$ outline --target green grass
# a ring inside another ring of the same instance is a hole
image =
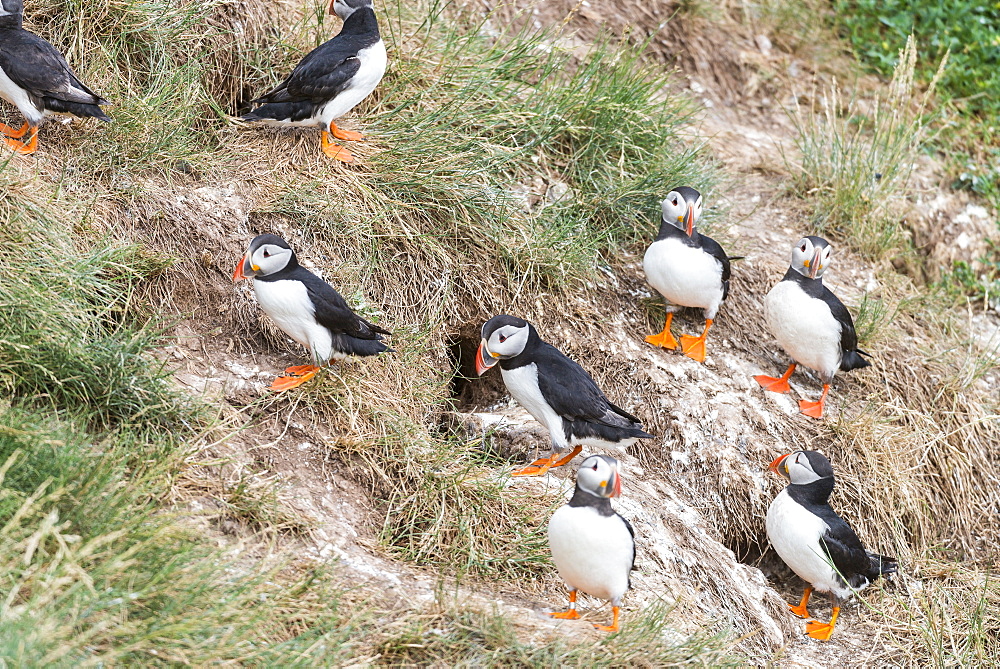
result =
[[[898,54],[911,34],[915,37],[920,50],[915,75],[920,84],[928,84],[936,77],[936,64],[947,54],[949,64],[941,74],[936,86],[939,103],[947,112],[938,124],[939,135],[932,146],[944,156],[953,188],[971,191],[984,199],[995,209],[1000,209],[1000,97],[996,93],[1000,88],[1000,7],[993,3],[959,0],[942,3],[925,0],[836,0],[833,4],[835,12],[835,26],[850,45],[861,64],[884,76],[890,76],[899,62]],[[977,300],[995,291],[1000,278],[1000,252],[992,248],[982,261],[987,270],[974,277],[966,266],[956,265],[942,283],[948,290],[960,292]]]
[[[904,257],[912,253],[901,226],[900,206],[906,195],[912,167],[928,133],[926,114],[932,88],[919,97],[913,87],[917,53],[914,43],[910,43],[896,68],[889,91],[863,108],[855,98],[845,98],[836,84],[824,92],[813,109],[796,108],[788,113],[796,129],[795,143],[798,154],[785,156],[792,178],[792,191],[814,203],[813,226],[819,233],[834,235],[868,258]]]

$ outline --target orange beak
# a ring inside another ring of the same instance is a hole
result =
[[[785,454],[780,456],[773,460],[769,467],[770,471],[781,476],[787,476],[778,470],[782,464],[789,454]]]
[[[621,481],[621,477],[616,470],[613,474],[614,480],[613,487],[613,491],[610,497],[616,497],[621,495],[622,490]]]
[[[236,266],[233,273],[232,277],[234,282],[249,278],[244,272],[244,268],[247,261],[247,257],[245,256],[240,259],[240,260]]]
[[[329,0],[328,6],[327,10],[329,14],[333,14],[335,13],[334,9],[334,5],[336,0]]]
[[[477,375],[481,375],[497,364],[500,360],[488,354],[485,340],[482,340],[476,352],[475,365]]]
[[[693,235],[694,222],[693,205],[689,204],[688,210],[684,218],[684,222],[686,233],[689,237]]]
[[[821,266],[821,262],[822,248],[817,248],[815,252],[814,256],[809,266],[810,272],[810,278],[815,278]]]

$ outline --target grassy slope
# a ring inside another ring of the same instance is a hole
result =
[[[274,572],[229,562],[172,516],[157,511],[187,453],[214,427],[208,409],[177,396],[149,353],[160,341],[146,284],[174,262],[136,246],[120,246],[106,237],[128,223],[124,207],[148,204],[156,182],[218,172],[244,151],[222,117],[288,67],[287,63],[329,31],[318,11],[297,19],[252,6],[234,35],[228,2],[209,5],[38,2],[29,7],[30,25],[66,51],[88,82],[114,101],[114,124],[78,134],[50,125],[43,134],[42,160],[16,158],[2,166],[0,200],[6,272],[0,285],[4,312],[0,378],[14,400],[3,408],[0,561],[6,568],[0,624],[0,657],[14,664],[163,661],[202,664],[213,658],[263,663],[278,656],[307,664],[332,661],[355,647],[369,607],[348,618],[337,606],[336,580],[295,569]],[[336,189],[309,169],[280,186],[281,195],[255,213],[291,219],[313,235],[352,238],[372,273],[406,250],[426,265],[477,262],[498,247],[507,251],[496,263],[536,285],[556,285],[586,273],[597,255],[634,233],[614,211],[643,212],[662,181],[702,180],[707,168],[697,154],[665,151],[689,110],[682,100],[650,101],[665,82],[631,54],[605,44],[578,62],[562,51],[543,48],[545,36],[510,35],[510,48],[456,30],[431,6],[422,20],[398,7],[385,25],[399,47],[381,95],[401,101],[379,119],[389,150],[372,158],[374,170],[358,173],[350,185],[365,195],[352,205],[377,222],[373,229],[353,230]],[[545,549],[537,536],[520,539],[498,532],[445,534],[435,510],[414,503],[413,486],[427,486],[447,497],[451,512],[507,504],[494,482],[459,483],[454,471],[431,476],[398,468],[398,444],[411,442],[412,417],[390,411],[379,417],[381,433],[361,454],[385,471],[392,490],[383,540],[407,559],[493,574],[532,574]],[[610,646],[612,658],[622,652],[664,658],[715,652],[716,643],[695,638],[675,648],[658,640],[666,618],[654,611],[645,625]],[[538,172],[538,165],[568,181],[575,195],[535,216],[523,211],[507,186]],[[513,658],[546,662],[599,651],[545,644],[531,649],[515,646]],[[453,442],[429,439],[419,426],[413,456],[451,458]],[[533,527],[516,503],[503,514],[503,529]],[[485,249],[471,241],[484,233],[511,243]],[[316,396],[318,411],[337,407],[337,397]],[[399,210],[420,212],[400,230]],[[506,647],[511,633],[486,620],[499,634]]]

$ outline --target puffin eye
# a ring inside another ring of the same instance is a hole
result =
[[[499,338],[499,342],[502,343],[506,341],[508,337],[504,335],[500,335]]]
[[[672,201],[673,206],[677,207],[679,203],[676,197]]]
[[[266,258],[271,256],[270,255],[269,251],[265,250],[264,251],[262,256]]]
[[[596,471],[598,470],[598,465],[596,462],[593,466],[593,470]]]
[[[803,253],[806,252],[806,244],[802,244],[802,245],[800,248],[800,249]]]

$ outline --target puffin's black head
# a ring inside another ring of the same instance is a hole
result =
[[[807,236],[800,240],[798,244],[792,251],[791,268],[809,278],[821,278],[825,270],[830,265],[833,248],[825,239],[815,236]]]
[[[785,477],[794,485],[808,484],[821,479],[834,478],[834,473],[830,461],[822,454],[816,451],[797,451],[778,457],[770,464],[770,470]]]
[[[685,186],[680,186],[670,192],[661,204],[662,212],[662,220],[671,224],[685,232],[688,236],[692,235],[702,209],[702,195],[696,189]]]
[[[251,242],[246,253],[236,266],[233,275],[233,280],[237,281],[258,275],[265,276],[273,274],[282,270],[289,266],[297,264],[297,259],[294,252],[283,238],[273,234],[263,234],[254,238]]]
[[[357,10],[366,7],[371,9],[373,5],[372,0],[330,0],[328,7],[328,13],[335,14],[343,20],[347,21],[347,18]]]
[[[576,487],[583,491],[602,498],[609,498],[621,495],[621,480],[618,461],[613,457],[605,455],[592,455],[582,462],[577,472]]]
[[[0,27],[21,27],[23,11],[23,0],[0,0]]]
[[[479,376],[498,363],[500,359],[507,359],[515,357],[521,353],[527,345],[533,331],[532,326],[523,319],[508,315],[498,315],[487,321],[482,328],[482,340],[476,354],[476,371]]]

